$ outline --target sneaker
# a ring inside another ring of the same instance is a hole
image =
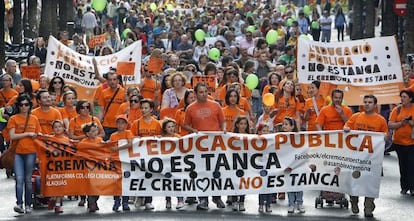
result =
[[[285,199],[285,193],[284,192],[280,192],[279,194],[278,192],[278,199],[283,200]]]
[[[119,201],[115,201],[112,209],[114,212],[119,212],[119,207],[121,206]]]
[[[122,210],[125,211],[130,211],[130,207],[129,207],[128,203],[124,203],[122,206]]]
[[[83,199],[81,199],[78,204],[78,206],[82,207],[85,206],[85,200]]]
[[[185,205],[183,201],[181,200],[179,201],[178,202],[176,208],[177,210],[182,209]]]
[[[373,217],[373,209],[371,209],[365,208],[364,211],[364,216],[367,217]]]
[[[141,207],[145,205],[144,198],[142,197],[137,197],[135,202],[134,204],[135,208],[139,209]]]
[[[56,206],[54,209],[54,210],[56,214],[63,213],[63,208],[60,206]]]
[[[298,211],[301,213],[305,213],[305,209],[303,205],[302,206],[301,204],[297,206]]]
[[[216,204],[217,208],[225,208],[225,204],[224,203],[221,199],[216,199],[218,200],[214,200],[212,201]]]
[[[265,206],[265,210],[267,213],[271,213],[272,212],[271,205],[269,204]]]
[[[188,197],[187,199],[186,197],[185,203],[189,204],[190,205],[198,203],[197,199],[194,197]]]
[[[55,208],[56,201],[54,199],[50,199],[48,202],[48,210],[51,210]]]
[[[145,210],[153,210],[154,208],[154,206],[150,203],[146,203],[145,206]]]
[[[239,211],[245,211],[245,209],[244,202],[240,202],[239,205]]]
[[[288,212],[289,213],[294,213],[295,209],[295,208],[292,204],[290,207],[289,205]]]
[[[172,207],[172,205],[171,200],[166,200],[166,209],[171,209]]]
[[[13,207],[15,208],[13,208],[15,212],[20,213],[22,213],[20,214],[24,213],[24,210],[22,205],[20,204],[15,206]]]
[[[197,210],[208,210],[209,208],[207,202],[203,202],[201,201],[197,206]]]
[[[264,212],[263,205],[259,205],[258,211],[259,213],[263,213]]]
[[[414,190],[410,190],[410,195],[413,196],[414,196]]]
[[[228,196],[226,202],[226,204],[230,206],[231,204],[232,206],[233,200],[232,202],[232,197],[230,196]]]
[[[358,214],[359,212],[359,210],[358,203],[351,201],[351,209],[354,214]]]
[[[97,204],[96,203],[92,203],[88,205],[88,211],[91,213],[93,213],[97,211],[98,209],[99,211]]]
[[[238,202],[232,202],[232,210],[234,211],[238,211],[239,210],[239,206]]]
[[[32,209],[31,206],[26,206],[25,209],[25,213],[27,214],[31,214],[32,213]]]
[[[402,189],[400,192],[400,194],[405,195],[409,194],[408,193],[408,189]]]

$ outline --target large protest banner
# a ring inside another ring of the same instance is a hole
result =
[[[91,100],[95,90],[99,83],[95,78],[94,67],[91,59],[96,58],[98,68],[101,75],[108,72],[112,68],[116,68],[119,61],[120,62],[135,62],[135,66],[134,75],[128,76],[123,76],[123,85],[135,85],[140,83],[141,77],[140,71],[141,69],[141,62],[142,48],[141,41],[136,42],[116,53],[104,56],[93,56],[83,55],[76,52],[60,42],[51,35],[48,42],[47,56],[45,68],[45,74],[50,78],[57,76],[61,76],[66,82],[75,86],[78,92],[78,98]]]
[[[346,133],[342,131],[326,131],[315,133],[308,132],[271,134],[260,136],[256,135],[210,132],[201,132],[180,138],[163,138],[151,137],[134,140],[132,148],[113,153],[102,147],[79,147],[67,144],[63,145],[49,138],[43,138],[36,141],[40,145],[39,157],[42,170],[42,193],[48,196],[67,195],[84,195],[175,196],[200,196],[252,194],[307,190],[326,190],[362,196],[378,197],[384,147],[384,134],[371,132],[353,131]],[[309,168],[317,168],[314,172]]]
[[[313,41],[303,38],[299,38],[297,52],[297,69],[299,82],[305,84],[310,84],[313,80],[318,80],[329,83],[335,87],[344,91],[345,95],[344,99],[348,105],[361,105],[362,97],[366,94],[373,94],[378,97],[378,104],[384,104],[397,103],[400,101],[399,92],[403,87],[403,81],[400,57],[395,39],[393,36],[350,41],[329,43]]]

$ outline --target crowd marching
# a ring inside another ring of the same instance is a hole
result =
[[[77,88],[58,76],[49,78],[42,74],[38,82],[24,78],[17,71],[17,66],[36,65],[44,67],[47,53],[47,36],[35,38],[35,50],[21,63],[9,59],[1,76],[0,105],[3,120],[0,124],[4,140],[3,149],[10,143],[17,145],[14,169],[9,175],[14,175],[16,180],[16,205],[13,210],[19,213],[31,213],[32,172],[36,161],[36,152],[31,140],[38,136],[50,136],[76,143],[97,143],[124,139],[128,141],[125,145],[112,147],[114,151],[131,147],[133,138],[152,136],[179,137],[200,131],[226,131],[249,134],[327,130],[366,130],[386,133],[389,138],[387,142],[387,151],[396,150],[398,155],[401,179],[401,194],[414,194],[414,139],[411,134],[414,114],[413,71],[409,64],[403,64],[403,74],[407,89],[400,91],[401,104],[377,105],[377,97],[365,94],[361,107],[349,107],[343,104],[344,91],[332,90],[331,103],[320,93],[321,81],[315,81],[305,90],[297,80],[296,57],[295,48],[298,37],[304,35],[316,41],[330,42],[332,26],[338,29],[337,41],[344,41],[344,32],[351,24],[344,14],[340,0],[330,3],[315,1],[289,1],[276,8],[275,1],[231,0],[217,1],[166,1],[153,3],[130,0],[109,0],[102,11],[95,11],[90,1],[74,0],[75,21],[73,30],[61,30],[59,41],[80,54],[95,56],[113,54],[138,40],[142,41],[142,54],[141,83],[136,86],[124,87],[114,67],[100,74],[94,61],[95,74],[100,83],[90,100],[78,99]],[[130,210],[128,202],[134,200],[136,206],[150,210],[154,209],[151,196],[140,198],[124,196],[114,196],[113,211]],[[258,203],[258,212],[271,212],[271,203],[285,198],[285,193],[259,194]],[[289,214],[295,211],[304,212],[302,191],[287,193],[289,201]],[[208,210],[208,197],[192,198],[177,197],[176,209],[182,209],[186,203],[198,203],[197,209]],[[80,196],[79,206],[87,205],[89,213],[98,210],[98,196]],[[227,203],[232,205],[233,211],[245,211],[244,195],[228,196]],[[148,62],[155,53],[164,60],[161,74],[148,70]],[[214,76],[215,88],[203,83],[193,84],[193,76]],[[371,218],[375,207],[374,198],[365,198],[364,215]],[[92,48],[86,43],[94,36],[103,34],[106,38],[103,44]],[[56,213],[63,212],[61,196],[50,200]],[[350,196],[352,213],[359,213],[358,196]],[[213,201],[219,209],[226,206],[220,196],[213,196]],[[246,79],[252,74],[258,77],[258,83],[252,87]],[[273,94],[274,102],[264,102],[263,98],[269,93]],[[266,35],[273,30],[277,33],[275,42]],[[172,208],[171,197],[166,197],[166,208]],[[211,52],[211,48],[219,49],[218,58]],[[196,30],[202,30],[203,36],[197,35]],[[207,38],[215,41],[206,42]]]

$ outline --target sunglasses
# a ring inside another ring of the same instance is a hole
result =
[[[60,81],[54,81],[53,84],[62,84],[62,82]]]
[[[294,73],[293,69],[292,71],[285,71],[285,73],[290,74],[290,73]]]
[[[137,100],[131,100],[128,102],[133,103],[139,103],[139,101]]]
[[[90,109],[90,108],[89,104],[88,106],[81,106],[81,109]]]
[[[30,103],[19,103],[20,108],[21,107],[26,106],[26,107],[30,106]]]

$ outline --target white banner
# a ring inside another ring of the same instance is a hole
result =
[[[326,42],[311,41],[303,38],[299,38],[297,52],[297,64],[298,78],[300,83],[310,84],[314,80],[318,80],[341,85],[345,84],[355,86],[369,86],[403,82],[402,74],[401,63],[395,37],[390,36],[386,37],[382,37],[359,40],[351,41],[326,43]]]
[[[213,132],[209,133],[201,132],[180,138],[146,138],[134,139],[133,147],[128,150],[120,150],[119,157],[122,163],[122,195],[155,196],[194,196],[235,195],[310,190],[322,190],[340,192],[359,196],[378,197],[384,147],[384,134],[360,131],[352,131],[348,133],[341,131],[326,131],[322,132],[280,133],[259,136],[255,135]],[[312,173],[311,168],[317,168]]]
[[[98,85],[98,80],[94,79],[95,77],[92,59],[95,58],[97,62],[100,75],[108,72],[111,67],[116,68],[118,63],[123,61],[130,62],[135,62],[134,76],[123,76],[123,85],[132,85],[140,83],[141,75],[140,76],[141,64],[142,48],[141,41],[138,41],[125,48],[120,51],[110,55],[104,56],[98,56],[94,57],[80,54],[76,52],[60,42],[51,35],[48,42],[47,56],[45,70],[45,74],[50,78],[57,76],[62,77],[67,83],[75,85],[78,90],[82,92],[77,94],[83,96],[91,96]]]

